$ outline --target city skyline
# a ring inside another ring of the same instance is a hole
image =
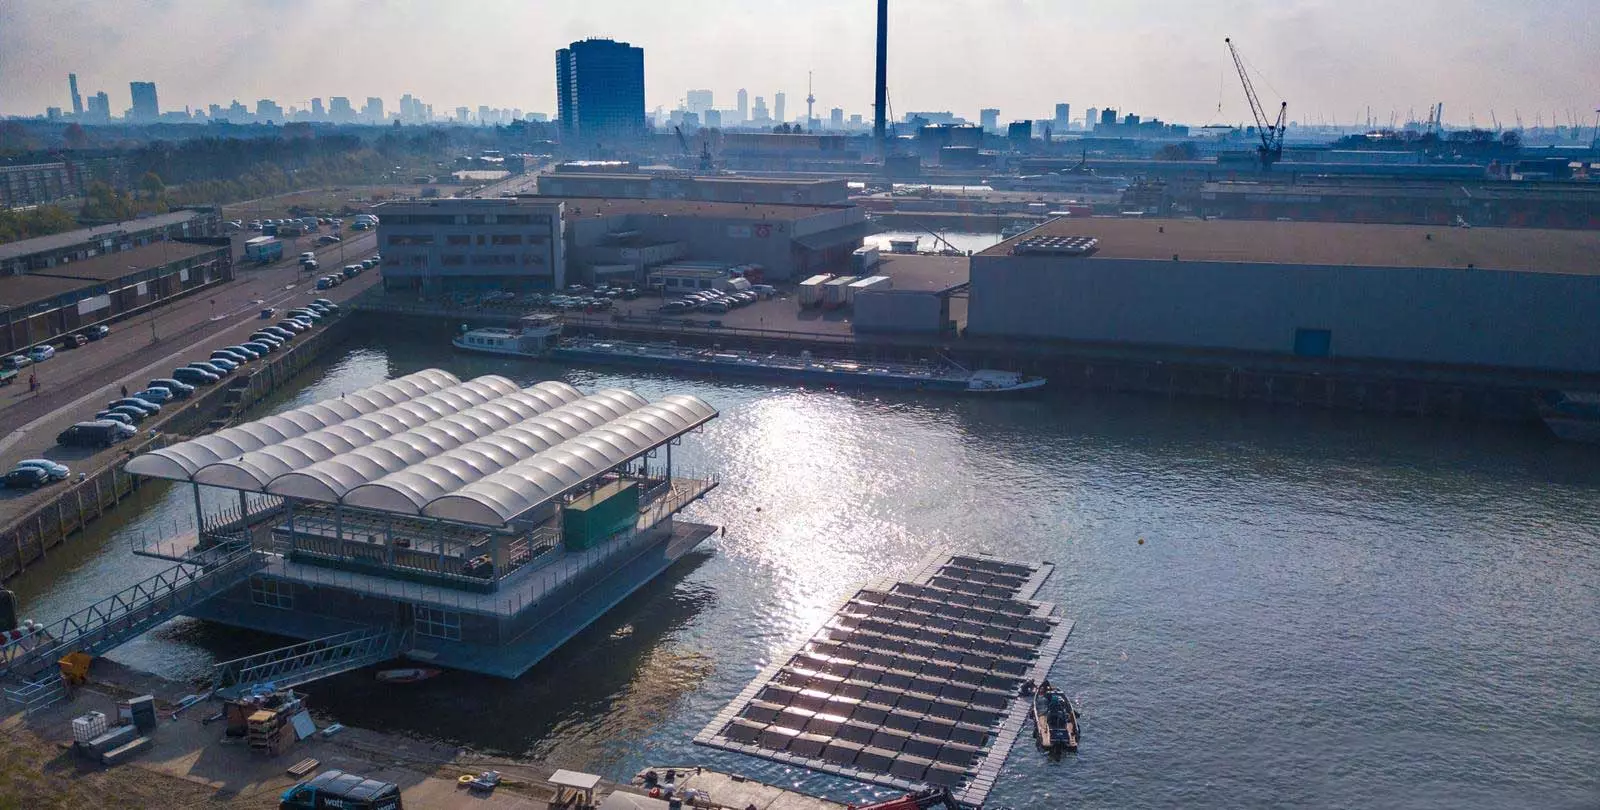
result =
[[[155,81],[165,110],[268,99],[304,109],[314,97],[432,98],[441,111],[464,105],[555,113],[557,88],[542,56],[590,35],[631,42],[647,51],[646,110],[676,108],[691,88],[710,89],[724,110],[741,86],[773,102],[780,91],[801,98],[811,71],[818,108],[871,113],[872,6],[863,0],[746,4],[709,0],[693,16],[630,0],[597,0],[561,13],[508,3],[469,15],[354,0],[316,4],[317,14],[289,15],[303,0],[246,5],[179,0],[119,4],[110,16],[101,2],[70,1],[13,7],[0,34],[0,115],[40,115],[47,107],[72,108],[66,77],[75,72],[84,97],[107,91],[113,116],[132,106],[124,88],[131,81]],[[1056,103],[1125,109],[1188,124],[1243,122],[1249,115],[1220,41],[1231,34],[1259,77],[1263,97],[1288,99],[1291,118],[1306,123],[1359,123],[1370,109],[1374,121],[1421,116],[1439,100],[1451,124],[1524,121],[1592,125],[1596,103],[1587,81],[1590,54],[1600,51],[1600,31],[1577,24],[1588,8],[1577,0],[1553,0],[1528,8],[1431,0],[1396,7],[1307,0],[1275,4],[1238,0],[1203,9],[1158,2],[1127,4],[1085,2],[1069,11],[1033,1],[891,3],[889,87],[892,118],[914,109],[951,110],[973,121],[981,108],[999,108],[1002,121],[1051,118]],[[323,37],[337,29],[354,59],[321,62],[299,58],[286,43]],[[437,42],[473,37],[475,59],[465,61]],[[1521,47],[1516,31],[1539,31],[1540,48]],[[263,51],[259,30],[270,30],[272,45]],[[159,35],[163,48],[143,47]],[[504,21],[484,28],[485,16]]]

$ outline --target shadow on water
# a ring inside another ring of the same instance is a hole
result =
[[[715,664],[709,658],[675,644],[674,636],[717,602],[711,587],[685,581],[712,556],[709,550],[694,551],[605,614],[516,681],[451,670],[428,682],[404,687],[377,683],[370,668],[307,686],[314,706],[335,707],[339,722],[460,745],[495,754],[532,757],[594,769],[615,762],[668,715],[683,696],[697,688]]]

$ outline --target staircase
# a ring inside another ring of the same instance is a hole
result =
[[[177,564],[44,628],[44,630],[0,646],[0,677],[36,684],[56,669],[58,660],[72,651],[99,655],[137,636],[202,601],[236,585],[262,566],[263,558],[247,544],[232,543],[192,554],[188,562]]]
[[[256,685],[270,685],[277,689],[289,688],[398,657],[408,647],[411,631],[390,627],[368,627],[336,634],[216,664],[214,668],[213,685],[220,689],[234,688],[242,692]]]

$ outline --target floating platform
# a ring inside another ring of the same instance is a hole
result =
[[[982,805],[1019,734],[1026,730],[1030,700],[1020,695],[1023,683],[1043,680],[1069,635],[1073,623],[1055,616],[1054,605],[1031,600],[1055,566],[1008,561],[978,554],[938,554],[906,581],[878,580],[861,587],[842,599],[833,615],[798,652],[766,669],[695,737],[696,743],[908,791],[930,786],[949,788],[959,802]]]

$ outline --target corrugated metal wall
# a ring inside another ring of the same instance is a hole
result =
[[[1297,329],[1330,330],[1333,356],[1600,373],[1600,276],[1540,274],[1483,270],[1301,266],[1241,263],[977,256],[972,261],[968,330],[972,335],[1029,337],[1292,353]]]
[[[882,291],[857,293],[854,299],[853,327],[857,333],[936,333],[943,328],[948,317],[940,296],[932,292],[886,290]]]

